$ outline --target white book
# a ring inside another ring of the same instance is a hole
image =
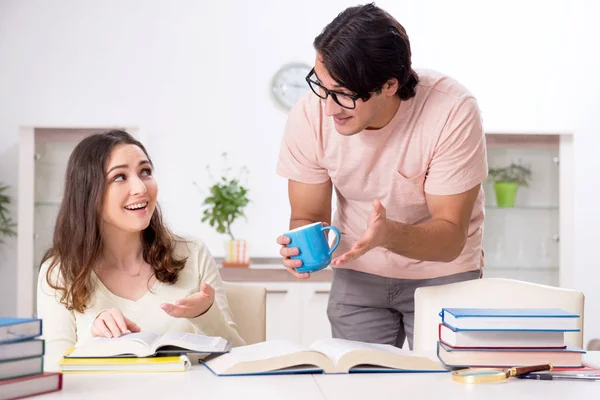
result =
[[[460,348],[545,348],[552,349],[565,348],[564,332],[560,331],[519,331],[487,330],[477,331],[469,330],[463,331],[459,330],[455,330],[444,324],[439,324],[439,338],[441,342],[450,346]]]
[[[138,332],[136,333],[128,333],[116,338],[95,337],[70,351],[64,358],[95,358],[118,357],[148,357],[160,354],[213,353],[222,353],[228,351],[231,347],[231,343],[223,338],[189,333],[175,332],[166,333],[160,336],[150,332]]]
[[[61,373],[41,373],[34,375],[27,376],[6,380],[0,381],[0,399],[18,399],[58,391],[62,389],[62,379],[63,377]]]
[[[268,341],[250,345],[233,348],[229,353],[212,356],[202,362],[216,375],[240,375],[298,373],[307,372],[320,373],[393,372],[443,372],[448,371],[437,359],[411,351],[405,350],[389,345],[374,344],[340,339],[325,339],[314,342],[311,346],[307,347],[285,340]]]
[[[45,352],[45,341],[40,339],[33,339],[16,342],[0,343],[0,362],[17,359],[43,356]]]

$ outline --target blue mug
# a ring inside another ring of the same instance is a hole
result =
[[[327,267],[331,262],[332,258],[332,254],[338,246],[340,241],[340,233],[337,227],[331,226],[323,226],[322,222],[318,222],[293,229],[283,235],[290,238],[290,242],[286,247],[294,247],[299,249],[299,254],[290,258],[294,260],[301,260],[303,265],[297,268],[296,271],[302,273],[310,273],[318,271]],[[333,230],[336,235],[336,240],[331,249],[324,233],[322,233],[327,230]]]

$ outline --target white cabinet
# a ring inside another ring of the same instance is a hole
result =
[[[331,330],[329,320],[327,316],[327,307],[331,284],[329,283],[319,283],[313,284],[305,283],[300,287],[301,296],[300,307],[301,313],[300,317],[301,321],[301,332],[300,343],[308,346],[313,342],[320,339],[331,338]]]
[[[488,163],[490,168],[501,168],[513,163],[528,166],[532,172],[529,187],[518,187],[516,200],[513,206],[498,204],[493,183],[489,179],[483,186],[486,197],[486,206],[483,247],[485,252],[484,278],[495,277],[502,277],[555,286],[572,287],[570,268],[574,265],[573,178],[573,136],[565,134],[487,134]]]
[[[301,337],[301,321],[298,317],[298,311],[301,306],[300,298],[302,293],[293,285],[282,283],[265,284],[267,292],[266,299],[266,336],[267,340],[287,339],[295,342],[299,342]]]
[[[94,133],[115,129],[125,130],[142,142],[138,129],[111,126],[103,127],[70,128],[24,127],[20,128],[19,149],[18,241],[17,270],[17,317],[30,317],[35,315],[35,291],[40,259],[51,244],[55,220],[59,209],[64,183],[64,176],[69,156],[79,141]]]
[[[327,317],[327,306],[331,284],[327,282],[312,283],[306,282],[235,282],[265,287],[267,292],[266,309],[266,340],[285,339],[307,346],[317,340],[331,337],[331,331],[329,321]]]

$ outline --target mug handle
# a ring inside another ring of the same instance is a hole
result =
[[[321,228],[321,232],[323,232],[327,230],[332,230],[335,232],[336,236],[336,241],[330,250],[328,254],[331,256],[338,246],[339,245],[341,236],[339,230],[334,226],[326,226]]]

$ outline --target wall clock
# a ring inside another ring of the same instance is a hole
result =
[[[291,63],[284,65],[277,71],[272,80],[272,89],[275,99],[285,108],[289,110],[296,104],[299,99],[307,93],[310,89],[305,79],[305,78],[313,67],[303,63]]]

